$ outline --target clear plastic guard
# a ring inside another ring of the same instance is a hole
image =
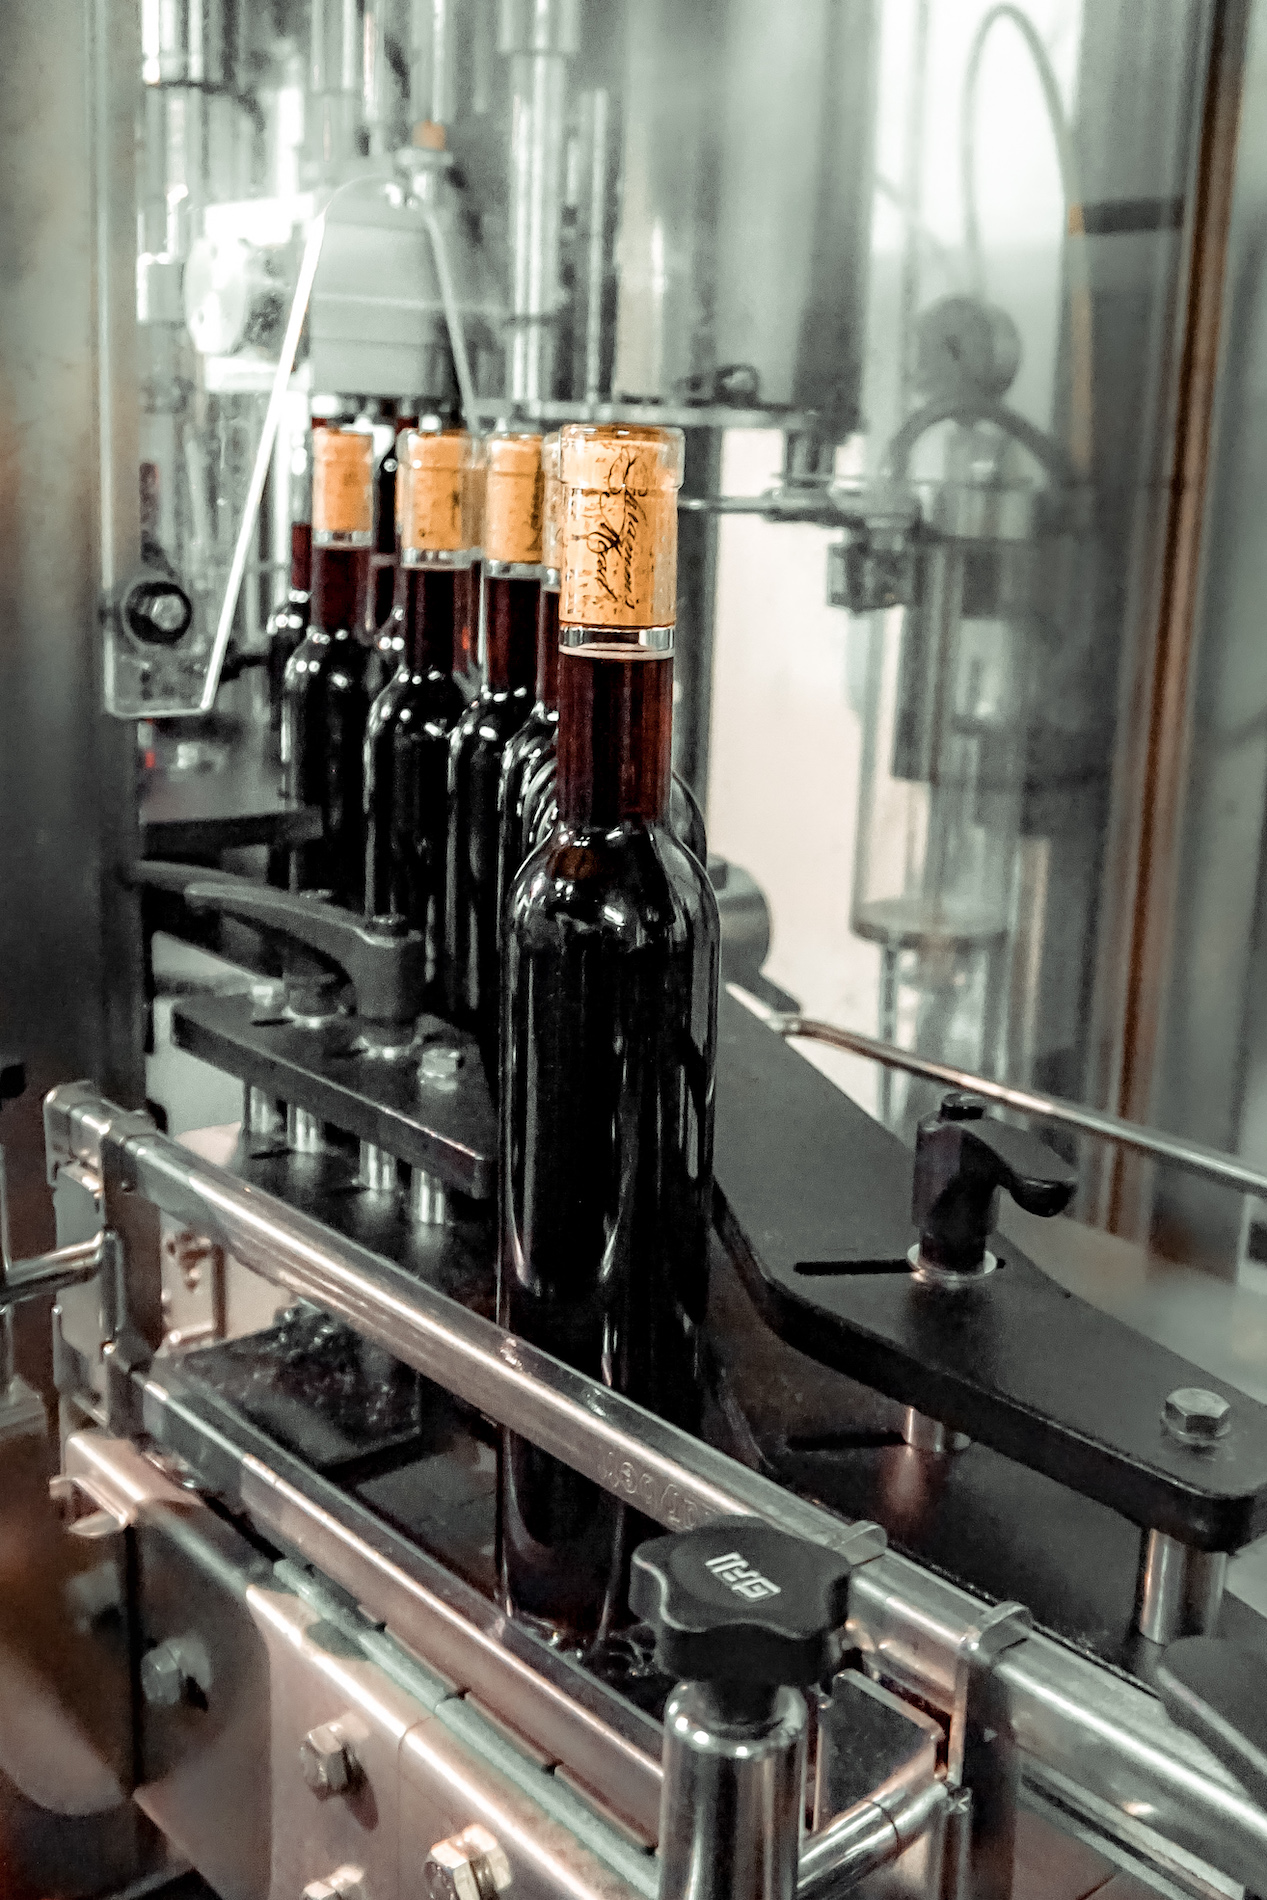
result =
[[[248,287],[265,307],[290,308],[280,343],[271,359],[258,349],[217,358],[215,421],[187,429],[177,465],[181,502],[177,562],[149,534],[143,535],[144,564],[109,605],[104,638],[104,699],[106,712],[124,719],[195,716],[212,710],[235,627],[249,648],[253,629],[243,627],[244,580],[271,579],[270,600],[285,590],[261,552],[260,506],[279,446],[286,453],[290,411],[303,407],[314,375],[310,309],[319,298],[330,311],[352,310],[354,327],[379,302],[397,324],[404,318],[442,319],[453,359],[466,426],[475,434],[479,427],[476,393],[463,328],[464,309],[498,324],[502,316],[484,282],[478,259],[469,254],[433,174],[361,177],[338,187],[319,211],[310,199],[294,201],[290,244],[272,245],[271,277]],[[169,644],[126,609],[134,590],[154,584],[182,589],[193,608],[187,631]],[[211,328],[232,298],[242,296],[241,277],[217,283],[214,255],[208,262],[202,317]],[[364,269],[366,232],[391,264],[391,281],[382,284]],[[359,347],[354,333],[325,351],[325,362],[341,362]],[[143,469],[142,510],[147,510]]]

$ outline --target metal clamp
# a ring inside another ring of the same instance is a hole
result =
[[[948,1807],[943,1842],[943,1892],[960,1900],[1010,1900],[1013,1878],[1018,1769],[1006,1690],[993,1673],[1000,1655],[1028,1638],[1033,1628],[1031,1613],[1019,1603],[1003,1602],[987,1612],[963,1636],[957,1648],[947,1760]]]

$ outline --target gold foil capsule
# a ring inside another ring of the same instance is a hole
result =
[[[481,544],[486,561],[536,566],[542,563],[542,527],[544,480],[542,464],[542,438],[539,434],[510,433],[491,436],[486,440],[487,468]]]
[[[470,557],[479,540],[474,517],[474,491],[471,478],[477,444],[465,431],[406,431],[398,442],[398,523],[402,556],[408,564],[412,556]]]
[[[677,492],[682,482],[685,440],[680,430],[646,426],[570,424],[560,431],[560,478],[562,494],[560,623],[571,626],[641,628],[672,626],[676,613]]]
[[[312,517],[314,541],[327,544],[341,540],[351,545],[369,545],[373,536],[373,438],[367,431],[326,425],[313,431],[313,478]]]

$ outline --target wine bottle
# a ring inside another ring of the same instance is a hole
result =
[[[521,791],[518,847],[520,862],[549,837],[557,821],[556,768],[555,747],[553,741],[542,752]],[[708,852],[705,822],[698,802],[686,781],[674,771],[670,786],[669,823],[675,834],[703,866],[707,864]]]
[[[498,1003],[500,979],[500,920],[497,907],[498,797],[504,751],[531,710],[541,576],[541,540],[543,485],[540,435],[508,434],[488,439],[482,528],[484,679],[453,734],[450,752],[444,967],[447,1011],[452,1021],[476,1034],[491,1088],[496,1088],[498,1065]]]
[[[504,752],[498,795],[499,830],[497,885],[497,915],[500,926],[510,883],[527,853],[524,842],[528,819],[527,798],[542,765],[554,758],[558,718],[559,570],[559,509],[561,492],[558,476],[559,437],[556,431],[543,439],[542,573],[537,622],[535,701],[527,719],[509,742]]]
[[[371,707],[365,740],[366,910],[402,915],[427,940],[428,1008],[439,1006],[438,981],[442,948],[448,819],[449,741],[467,703],[452,673],[464,602],[458,588],[470,572],[478,539],[478,524],[472,517],[473,490],[467,478],[477,447],[465,432],[406,432],[399,437],[397,488],[400,548],[395,607],[386,632],[393,651],[400,646],[400,667]]]
[[[345,905],[360,907],[363,882],[362,750],[366,713],[367,626],[373,522],[372,436],[363,429],[328,425],[313,432],[312,615],[308,632],[286,666],[282,711],[282,755],[287,795],[321,811],[321,838],[298,848],[292,858],[291,880],[293,888],[330,890]]]
[[[280,736],[285,670],[290,658],[305,638],[310,620],[312,547],[311,448],[307,424],[291,437],[289,478],[290,560],[289,586],[285,599],[277,604],[267,623],[268,652],[267,669],[269,688],[270,730]]]
[[[562,531],[556,827],[517,874],[507,900],[502,1028],[498,1313],[503,1326],[687,1429],[698,1422],[700,1330],[706,1306],[719,948],[718,909],[703,868],[669,825],[677,491],[682,475],[682,435],[676,430],[571,424],[561,432]],[[642,1521],[615,1496],[508,1431],[502,1436],[499,1466],[499,1575],[505,1604],[562,1643],[583,1645],[627,1618],[627,1563]]]
[[[396,503],[403,434],[417,427],[418,403],[411,399],[397,402],[394,422],[395,436],[378,465],[376,476],[376,553],[374,622],[381,632],[392,618],[396,605],[396,580],[399,551],[400,514]]]

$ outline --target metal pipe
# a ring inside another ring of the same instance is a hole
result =
[[[1227,1571],[1227,1552],[1197,1550],[1154,1528],[1142,1531],[1134,1620],[1141,1635],[1154,1643],[1167,1644],[1183,1636],[1212,1633],[1217,1623]]]
[[[359,1151],[358,1180],[363,1187],[375,1193],[390,1194],[395,1192],[398,1184],[398,1164],[395,1156],[377,1144],[361,1139]]]
[[[786,1038],[815,1040],[953,1089],[979,1094],[1014,1110],[1072,1128],[1078,1132],[1156,1158],[1243,1193],[1267,1198],[1267,1175],[1216,1149],[1064,1099],[983,1077],[913,1053],[858,1032],[794,1015],[771,1014],[765,1017],[771,1028]]]
[[[499,50],[510,57],[511,109],[510,184],[511,330],[509,396],[518,402],[549,398],[553,393],[553,370],[557,322],[561,300],[559,269],[563,190],[566,64],[578,46],[578,10],[574,0],[500,0]]]
[[[838,1893],[892,1862],[937,1822],[949,1804],[949,1792],[944,1781],[936,1780],[906,1791],[891,1808],[869,1798],[859,1802],[804,1842],[800,1856],[796,1900],[818,1900],[828,1892]]]
[[[679,1529],[721,1514],[751,1514],[852,1557],[850,1630],[881,1678],[945,1712],[953,1707],[957,1656],[965,1634],[979,1623],[983,1607],[972,1595],[884,1547],[877,1526],[848,1524],[586,1378],[299,1212],[158,1134],[127,1139],[129,1174],[138,1195],[221,1244],[245,1266],[300,1296],[314,1300],[436,1382],[663,1523]],[[1240,1882],[1254,1884],[1267,1857],[1267,1816],[1198,1741],[1172,1725],[1151,1693],[1037,1631],[1001,1656],[994,1668],[1008,1695],[1011,1722],[1028,1774],[1104,1824],[1106,1804],[1126,1838],[1147,1827]],[[77,1084],[49,1096],[45,1112],[52,1163],[81,1162],[97,1169],[115,1109]]]
[[[415,1164],[411,1169],[408,1202],[410,1216],[415,1224],[421,1226],[442,1226],[449,1223],[449,1211],[447,1194],[443,1181]]]
[[[310,1111],[289,1103],[286,1110],[286,1144],[295,1153],[310,1154],[319,1152],[323,1144],[323,1130],[321,1120]]]

